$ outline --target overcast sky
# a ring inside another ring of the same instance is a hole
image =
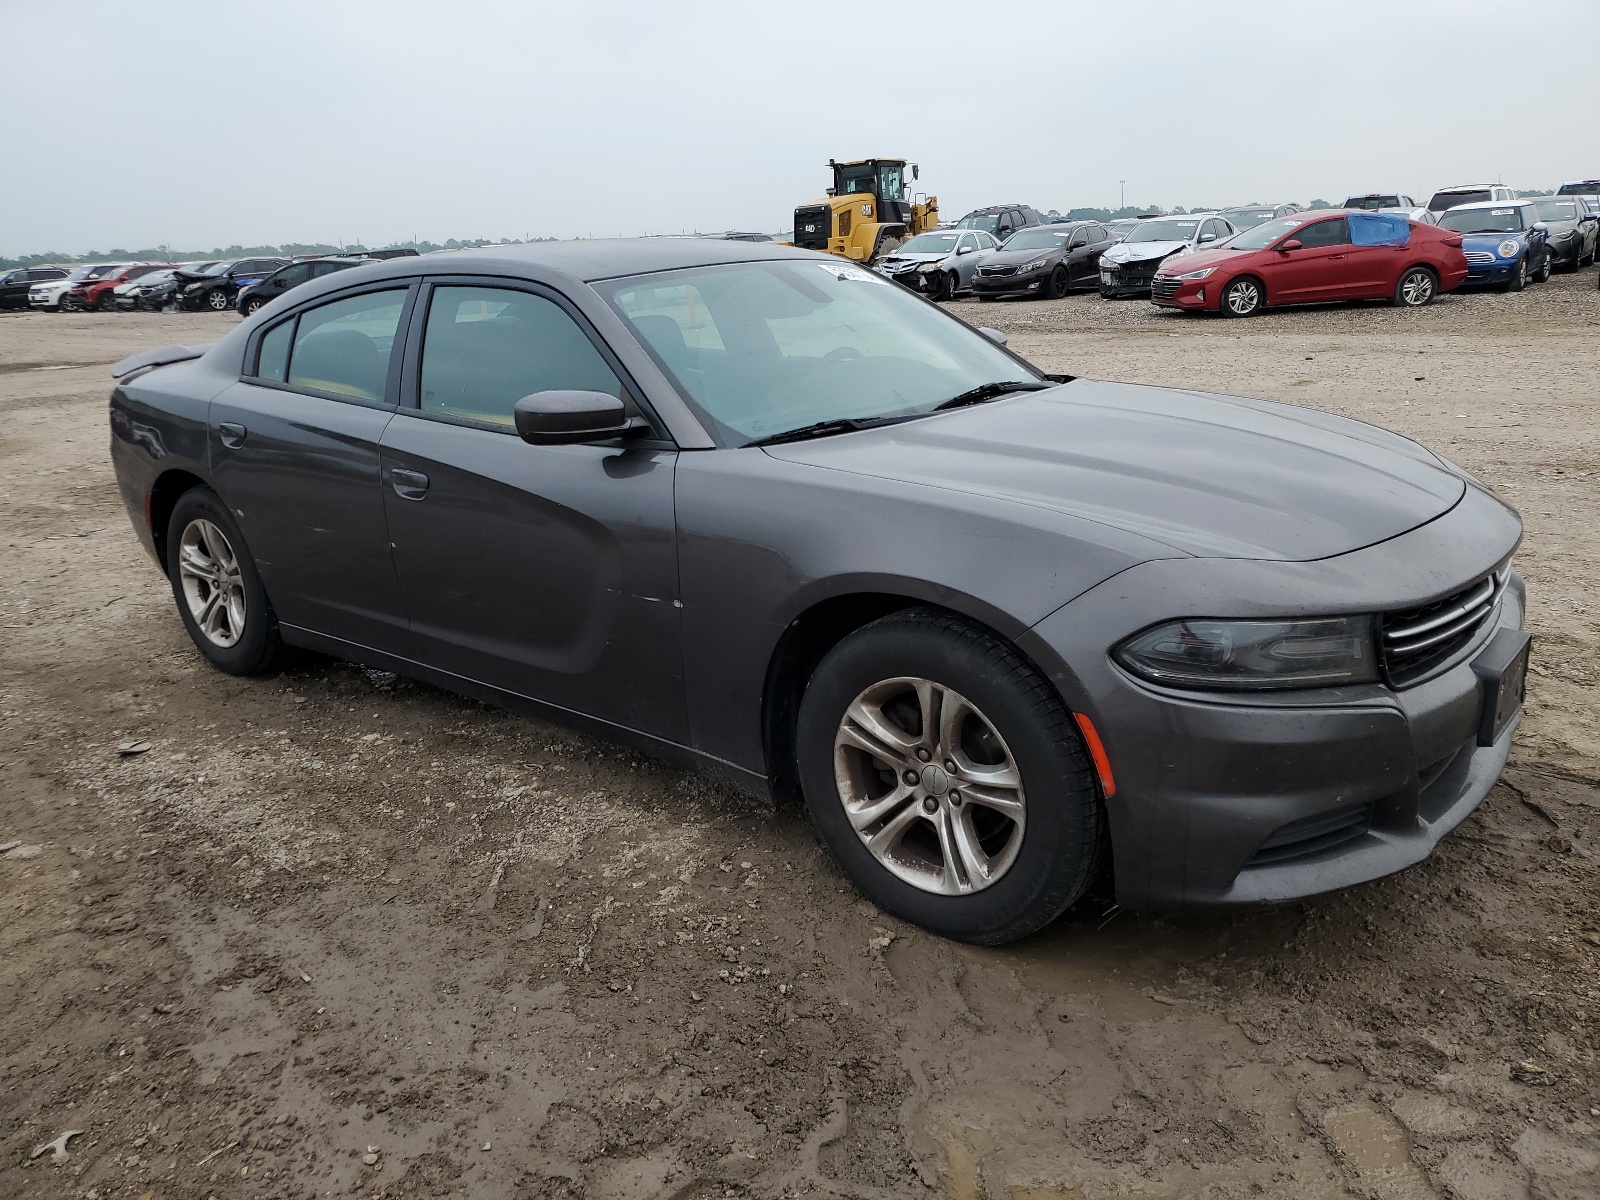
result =
[[[1030,0],[892,5],[708,0],[280,0],[219,3],[214,0],[0,0],[0,44],[14,73],[0,108],[0,255],[131,247],[498,237],[611,235],[687,230],[788,229],[794,206],[821,196],[829,157],[904,156],[916,162],[948,221],[979,205],[1018,200],[1044,209],[1119,203],[1174,205],[1342,198],[1351,191],[1402,190],[1423,198],[1439,185],[1486,180],[1542,189],[1600,172],[1600,0],[1315,0],[1141,0],[1136,4]]]

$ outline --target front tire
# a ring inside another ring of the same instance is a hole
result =
[[[1404,272],[1397,284],[1392,301],[1396,307],[1422,307],[1431,303],[1437,294],[1437,280],[1432,271],[1424,267],[1414,267]]]
[[[1048,924],[1081,896],[1095,876],[1102,836],[1102,813],[1091,769],[1068,710],[1047,683],[1016,651],[993,635],[944,612],[914,608],[882,618],[849,635],[827,654],[809,682],[801,704],[797,733],[798,765],[808,812],[845,873],[860,891],[888,912],[941,936],[989,946],[1016,940]]]
[[[248,297],[241,307],[242,315],[247,318],[252,316],[267,303],[261,297]]]
[[[1256,278],[1249,276],[1241,276],[1228,284],[1222,292],[1219,303],[1219,310],[1226,316],[1233,318],[1247,318],[1257,315],[1266,305],[1264,285]]]
[[[220,289],[214,289],[205,295],[205,306],[211,311],[218,312],[225,311],[229,306],[229,300],[225,292]]]
[[[1528,281],[1527,255],[1523,254],[1518,260],[1516,265],[1507,281],[1500,286],[1500,290],[1510,293],[1520,292],[1524,290]]]
[[[167,571],[182,622],[199,651],[218,669],[233,675],[255,675],[268,671],[280,656],[281,644],[277,621],[243,537],[231,513],[216,494],[206,487],[195,487],[180,497],[169,520],[166,544]]]
[[[1059,265],[1051,272],[1047,289],[1047,297],[1052,300],[1063,299],[1067,295],[1069,288],[1069,277],[1065,265]]]

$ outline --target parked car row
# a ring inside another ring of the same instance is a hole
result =
[[[1417,307],[1456,287],[1482,285],[1516,292],[1559,269],[1574,270],[1594,262],[1600,249],[1600,180],[1566,183],[1553,197],[1520,199],[1500,184],[1465,184],[1440,189],[1422,206],[1408,193],[1377,191],[1350,195],[1340,209],[1307,210],[1293,203],[1250,205],[1216,211],[1099,221],[1067,220],[1044,223],[1032,207],[1015,203],[976,210],[955,225],[917,235],[874,265],[883,275],[939,301],[965,292],[980,300],[1025,296],[1059,298],[1074,288],[1096,287],[1104,298],[1143,297],[1165,307],[1249,316],[1267,307],[1334,300],[1387,299],[1400,306]]]
[[[234,307],[246,316],[301,283],[372,260],[417,255],[415,249],[395,249],[348,256],[260,257],[178,263],[133,262],[21,268],[0,274],[0,308],[30,308],[43,311],[225,311]]]

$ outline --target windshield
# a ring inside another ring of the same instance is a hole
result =
[[[1258,225],[1234,237],[1225,243],[1227,249],[1252,251],[1266,248],[1304,223],[1307,218],[1306,217],[1281,218]]]
[[[1019,231],[1002,244],[1003,250],[1023,250],[1052,249],[1065,244],[1075,230],[1052,230],[1036,227],[1028,230]]]
[[[957,228],[982,230],[992,234],[998,226],[999,214],[988,214],[986,215],[971,215],[963,218],[957,223]]]
[[[1467,191],[1437,193],[1430,201],[1428,206],[1431,211],[1442,212],[1450,208],[1466,204],[1490,201],[1494,198],[1488,190],[1471,190]]]
[[[1574,221],[1579,219],[1578,204],[1572,201],[1543,201],[1535,205],[1539,219],[1547,221]]]
[[[848,263],[791,260],[715,266],[607,281],[594,285],[676,382],[679,390],[720,445],[737,446],[824,421],[926,413],[942,402],[991,382],[1036,382],[1038,377],[980,333],[875,274]]]
[[[1143,221],[1129,232],[1123,241],[1129,243],[1159,241],[1187,241],[1192,238],[1199,224],[1199,220],[1150,220]]]
[[[1274,208],[1256,208],[1252,209],[1227,210],[1223,214],[1238,230],[1247,230],[1273,218],[1275,214]]]
[[[947,254],[952,251],[961,235],[955,232],[930,232],[913,237],[901,246],[893,253],[900,254]]]
[[[1523,228],[1520,209],[1515,207],[1472,209],[1462,211],[1452,210],[1440,218],[1440,226],[1448,230],[1464,233],[1520,232]]]

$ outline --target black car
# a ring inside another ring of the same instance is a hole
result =
[[[19,267],[0,273],[0,309],[29,309],[29,289],[33,284],[67,279],[71,269],[64,267]]]
[[[291,289],[311,280],[372,261],[370,256],[329,257],[310,259],[288,264],[255,284],[243,288],[238,292],[236,306],[242,315],[251,316],[262,307]]]
[[[1045,224],[1044,220],[1033,206],[1018,204],[1006,204],[979,209],[967,214],[956,223],[956,228],[980,230],[989,233],[998,241],[1003,242],[1019,229]]]
[[[982,301],[1004,296],[1062,297],[1074,287],[1098,287],[1100,255],[1120,239],[1096,221],[1081,220],[1037,226],[1018,231],[997,250],[985,253],[979,260],[972,285],[973,294]]]
[[[773,798],[800,797],[850,880],[897,916],[954,938],[996,944],[1040,928],[1085,893],[1106,853],[1123,906],[1268,904],[1362,883],[1421,861],[1495,786],[1519,721],[1527,658],[1523,585],[1511,565],[1521,521],[1487,486],[1406,437],[1302,406],[1044,374],[982,331],[854,263],[793,247],[684,238],[541,243],[371,264],[310,282],[207,347],[166,347],[118,363],[109,410],[113,467],[135,533],[166,574],[181,623],[208,662],[238,676],[267,671],[284,644],[320,650],[624,740]]]
[[[183,270],[177,278],[183,283],[174,296],[179,308],[188,311],[224,311],[232,307],[240,290],[260,280],[288,263],[286,258],[251,258],[217,262],[197,275]]]
[[[140,311],[155,312],[177,308],[177,297],[181,291],[203,275],[208,270],[218,265],[214,260],[182,264],[168,276],[152,280],[136,291],[136,306]]]
[[[1597,244],[1600,240],[1600,219],[1581,195],[1535,199],[1533,203],[1539,219],[1547,228],[1549,249],[1555,265],[1561,270],[1574,271],[1594,261],[1597,255]]]

